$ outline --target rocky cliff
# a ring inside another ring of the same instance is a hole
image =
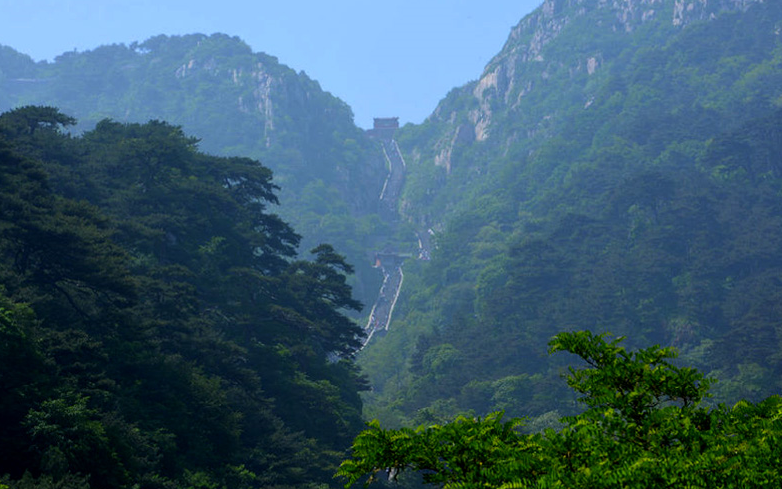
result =
[[[427,122],[440,128],[440,134],[428,152],[435,164],[444,167],[450,174],[454,151],[458,143],[483,142],[493,134],[514,140],[532,137],[541,129],[552,124],[551,119],[557,116],[556,112],[523,114],[525,133],[508,135],[505,130],[492,131],[492,126],[508,122],[504,114],[510,112],[522,113],[527,110],[526,99],[535,98],[535,91],[547,90],[557,79],[581,80],[581,93],[560,94],[567,103],[571,102],[568,96],[580,97],[584,106],[590,105],[595,93],[590,88],[589,78],[599,76],[599,72],[609,70],[622,51],[619,47],[652,30],[661,43],[672,29],[682,29],[692,23],[713,20],[721,13],[744,10],[764,0],[545,0],[540,7],[520,21],[512,30],[502,50],[488,63],[479,79],[451,92],[437,107]],[[414,155],[427,155],[426,149],[416,148]],[[588,36],[572,42],[579,34],[589,32]]]

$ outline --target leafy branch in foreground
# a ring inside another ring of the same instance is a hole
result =
[[[589,408],[580,415],[562,418],[562,430],[547,429],[544,433],[522,434],[518,428],[524,425],[523,419],[502,420],[502,412],[474,419],[462,417],[443,425],[422,426],[415,429],[384,429],[374,420],[354,441],[351,458],[342,463],[337,475],[347,481],[346,488],[362,480],[367,486],[385,471],[391,476],[406,470],[421,471],[425,482],[450,488],[509,488],[728,487],[781,487],[782,481],[782,398],[775,395],[755,405],[743,400],[730,409],[722,405],[710,410],[701,404],[712,381],[694,369],[672,365],[668,360],[676,357],[675,349],[656,346],[628,353],[620,344],[623,338],[607,341],[604,336],[585,331],[558,334],[549,342],[550,352],[568,351],[584,359],[586,367],[569,369],[568,385],[583,396],[580,400]]]

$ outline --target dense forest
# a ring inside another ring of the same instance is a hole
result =
[[[26,106],[0,115],[0,124],[0,370],[3,422],[0,426],[0,472],[11,487],[106,488],[137,487],[312,487],[330,483],[337,463],[362,423],[359,391],[367,387],[352,359],[363,331],[344,314],[360,308],[345,280],[352,269],[329,244],[313,248],[311,260],[296,257],[299,235],[269,208],[278,202],[270,171],[252,159],[209,156],[199,151],[196,140],[168,123],[123,124],[106,120],[77,138],[63,131],[76,120],[53,108]]]

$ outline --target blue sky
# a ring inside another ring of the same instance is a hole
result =
[[[500,50],[513,26],[543,1],[533,0],[210,0],[0,0],[0,42],[39,60],[49,60],[66,51],[85,51],[103,44],[139,42],[158,34],[221,33],[239,36],[254,49],[277,57],[283,63],[316,79],[324,89],[346,101],[353,109],[357,125],[367,128],[374,117],[399,116],[401,122],[421,123],[450,89],[479,77],[485,64]]]

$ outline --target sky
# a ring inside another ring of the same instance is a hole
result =
[[[90,50],[105,44],[141,42],[155,35],[210,34],[218,32],[240,37],[255,51],[277,56],[280,62],[317,80],[322,88],[348,103],[353,110],[356,124],[366,129],[371,126],[373,117],[400,117],[400,123],[420,123],[434,110],[438,102],[453,88],[479,78],[485,65],[500,51],[512,27],[540,4],[541,0],[156,0],[0,0],[0,43],[30,56],[37,61],[53,59],[64,52]]]

